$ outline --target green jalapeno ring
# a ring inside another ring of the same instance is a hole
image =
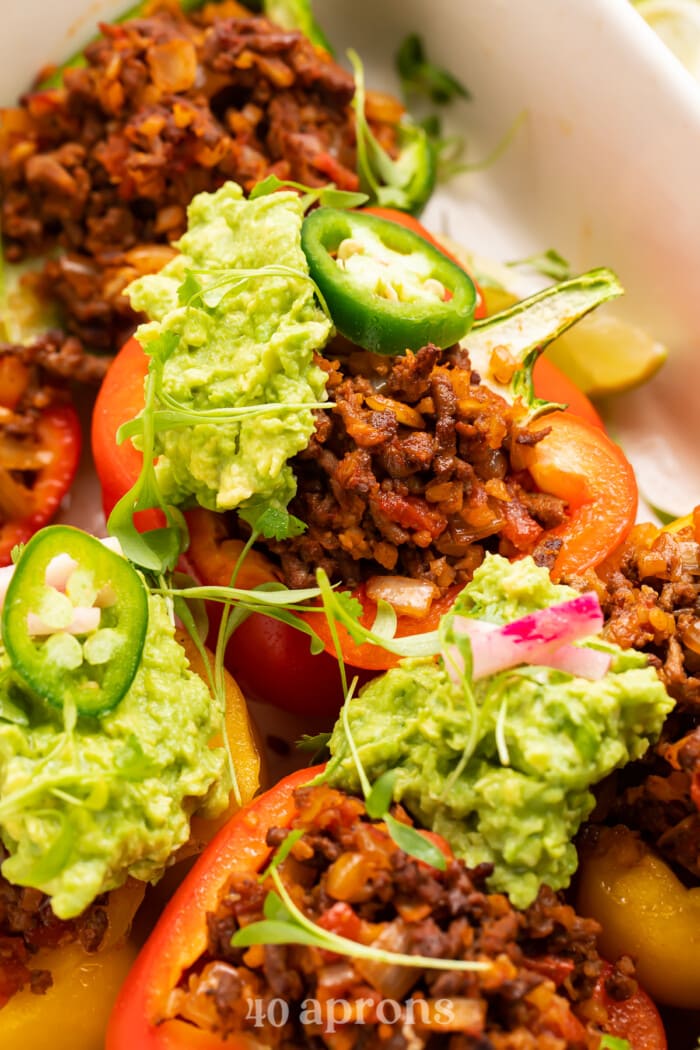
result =
[[[61,709],[70,700],[80,715],[99,716],[114,708],[129,689],[139,666],[148,624],[148,595],[145,583],[127,560],[104,546],[98,539],[70,526],[49,526],[36,533],[23,550],[8,587],[2,614],[2,639],[14,671],[31,690],[51,705]],[[47,567],[55,556],[66,553],[92,574],[94,590],[113,593],[114,601],[102,609],[100,627],[109,627],[114,648],[108,660],[89,663],[85,658],[75,669],[64,666],[51,657],[47,642],[61,633],[60,629],[47,636],[33,636],[29,631],[28,614],[38,614],[50,588],[45,581]]]
[[[373,215],[322,207],[307,216],[302,225],[302,245],[311,275],[325,299],[333,321],[339,332],[355,344],[373,352],[388,355],[402,354],[407,350],[417,350],[430,342],[443,349],[459,341],[471,328],[477,297],[473,283],[463,270],[413,231]],[[449,299],[415,298],[409,301],[393,301],[372,290],[339,266],[333,254],[346,239],[354,239],[365,234],[378,238],[383,247],[402,256],[419,257],[424,271],[419,277],[439,281],[449,294]]]

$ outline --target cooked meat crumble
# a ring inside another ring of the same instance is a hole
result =
[[[293,539],[268,543],[268,548],[279,557],[286,582],[293,587],[314,585],[316,567],[323,567],[331,578],[353,587],[373,575],[388,573],[432,582],[438,592],[469,581],[488,548],[510,557],[531,552],[539,564],[553,565],[560,543],[547,532],[564,520],[566,504],[556,497],[533,491],[534,485],[519,461],[519,449],[534,437],[520,426],[521,414],[483,385],[471,370],[467,351],[458,346],[444,352],[430,345],[398,357],[382,357],[358,351],[317,362],[329,372],[328,389],[335,410],[318,413],[316,430],[307,448],[292,461],[299,489],[289,509],[308,525],[305,533]]]
[[[69,921],[57,919],[51,909],[49,897],[36,890],[15,886],[0,875],[0,1009],[15,994],[25,987],[37,994],[44,993],[52,984],[51,974],[47,969],[32,967],[32,959],[41,948],[53,948],[77,941],[86,952],[98,951],[107,931],[108,919],[104,899],[98,899],[77,919]],[[0,844],[0,863],[8,856]]]
[[[137,322],[122,291],[133,278],[159,270],[173,254],[171,243],[185,231],[187,203],[200,191],[212,191],[231,178],[247,189],[269,174],[315,186],[333,181],[341,188],[356,189],[354,118],[349,104],[354,91],[353,78],[300,32],[281,29],[231,0],[205,6],[200,12],[184,15],[173,0],[156,0],[146,16],[117,25],[101,25],[102,36],[86,48],[86,66],[65,71],[63,88],[29,92],[16,109],[3,110],[0,134],[0,214],[7,258],[14,262],[54,249],[38,280],[39,290],[61,307],[67,331],[92,349],[117,350]],[[389,97],[369,95],[367,113],[377,136],[390,149],[403,108]]]
[[[249,877],[232,877],[215,912],[208,915],[208,949],[171,994],[168,1013],[225,1036],[244,1030],[269,1047],[319,1047],[405,1050],[441,1046],[457,1050],[559,1050],[597,1046],[606,1018],[599,1001],[591,997],[603,967],[595,946],[597,924],[579,916],[546,887],[526,912],[515,911],[505,896],[486,892],[484,883],[491,870],[487,864],[472,870],[452,858],[442,873],[408,856],[389,838],[384,824],[368,820],[362,801],[322,785],[297,791],[298,814],[291,826],[305,831],[279,870],[296,905],[316,924],[350,939],[394,951],[450,959],[488,960],[492,965],[485,971],[427,970],[375,963],[302,945],[260,945],[244,950],[230,946],[236,929],[261,919],[267,886]],[[607,993],[624,1000],[636,991],[630,960],[624,959],[607,980]],[[357,1019],[329,1031],[334,999],[348,1002]],[[272,1001],[282,999],[289,1007],[288,1023],[276,1024]],[[382,1024],[381,1002],[392,999],[401,1015]],[[286,830],[270,828],[267,841],[274,849],[285,839]],[[319,1003],[318,1018],[308,1012],[308,1001]],[[440,999],[454,1013],[438,1015]],[[406,1023],[412,1012],[416,1025]]]

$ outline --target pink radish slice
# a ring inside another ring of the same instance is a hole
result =
[[[543,665],[594,681],[603,678],[608,672],[611,662],[611,655],[602,651],[588,648],[581,648],[567,644],[556,650],[542,661]]]
[[[455,632],[467,635],[472,644],[473,676],[475,680],[524,663],[553,666],[570,673],[596,679],[606,673],[611,661],[606,654],[591,650],[583,650],[573,647],[569,643],[598,634],[603,626],[603,616],[597,596],[591,592],[548,607],[520,618],[513,622],[499,627],[482,621],[456,616],[453,622]],[[457,681],[464,672],[463,662],[456,647],[451,646],[444,655],[447,668],[452,678]]]

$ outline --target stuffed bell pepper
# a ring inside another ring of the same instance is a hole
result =
[[[598,954],[598,924],[577,914],[561,895],[577,865],[572,837],[595,803],[590,787],[648,749],[673,703],[643,655],[608,644],[598,636],[603,618],[596,597],[558,586],[528,558],[513,564],[498,556],[487,558],[441,625],[439,654],[403,662],[348,698],[330,739],[328,765],[298,772],[242,811],[219,833],[172,901],[132,970],[112,1014],[107,1050],[232,1046],[370,1048],[510,1047],[557,1050],[663,1050],[667,1043],[657,1012],[638,984],[631,959]]]
[[[93,451],[116,534],[125,517],[148,508],[184,508],[191,536],[186,556],[195,575],[208,584],[227,585],[234,570],[294,588],[314,586],[318,569],[353,592],[371,625],[379,601],[390,602],[399,620],[399,635],[431,629],[490,550],[514,559],[529,553],[559,577],[597,565],[624,537],[634,521],[637,488],[627,459],[602,430],[593,408],[577,395],[589,419],[561,410],[572,388],[535,367],[541,348],[584,314],[622,291],[614,275],[602,269],[556,285],[492,317],[484,317],[483,297],[465,270],[436,247],[413,220],[390,221],[387,214],[332,206],[320,190],[302,194],[267,179],[246,200],[234,183],[194,199],[178,255],[157,275],[142,278],[128,289],[132,304],[151,318],[118,356],[103,385],[93,420]],[[335,660],[309,654],[308,639],[278,620],[252,615],[240,625],[228,659],[249,694],[303,711],[328,710],[342,697]],[[376,671],[389,665],[387,656],[340,633],[347,664]],[[152,471],[158,498],[145,499],[143,473]],[[137,520],[144,529],[163,521],[154,510]],[[323,635],[324,618],[310,613],[309,625]],[[280,680],[300,683],[280,692]]]
[[[109,541],[102,542],[70,526],[52,526],[40,531],[15,555],[16,563],[1,570],[2,638],[0,649],[0,1025],[4,1050],[95,1047],[102,1036],[107,1012],[135,954],[128,931],[147,884],[156,882],[173,862],[201,849],[224,818],[252,797],[258,786],[259,757],[243,699],[231,678],[219,688],[201,650],[182,630],[177,634],[171,602],[150,590],[144,579]]]

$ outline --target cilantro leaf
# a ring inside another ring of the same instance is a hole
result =
[[[303,533],[306,528],[305,523],[291,514],[284,508],[278,505],[264,504],[250,500],[248,506],[241,506],[238,510],[239,517],[248,524],[254,532],[268,539],[282,540],[294,537]]]

